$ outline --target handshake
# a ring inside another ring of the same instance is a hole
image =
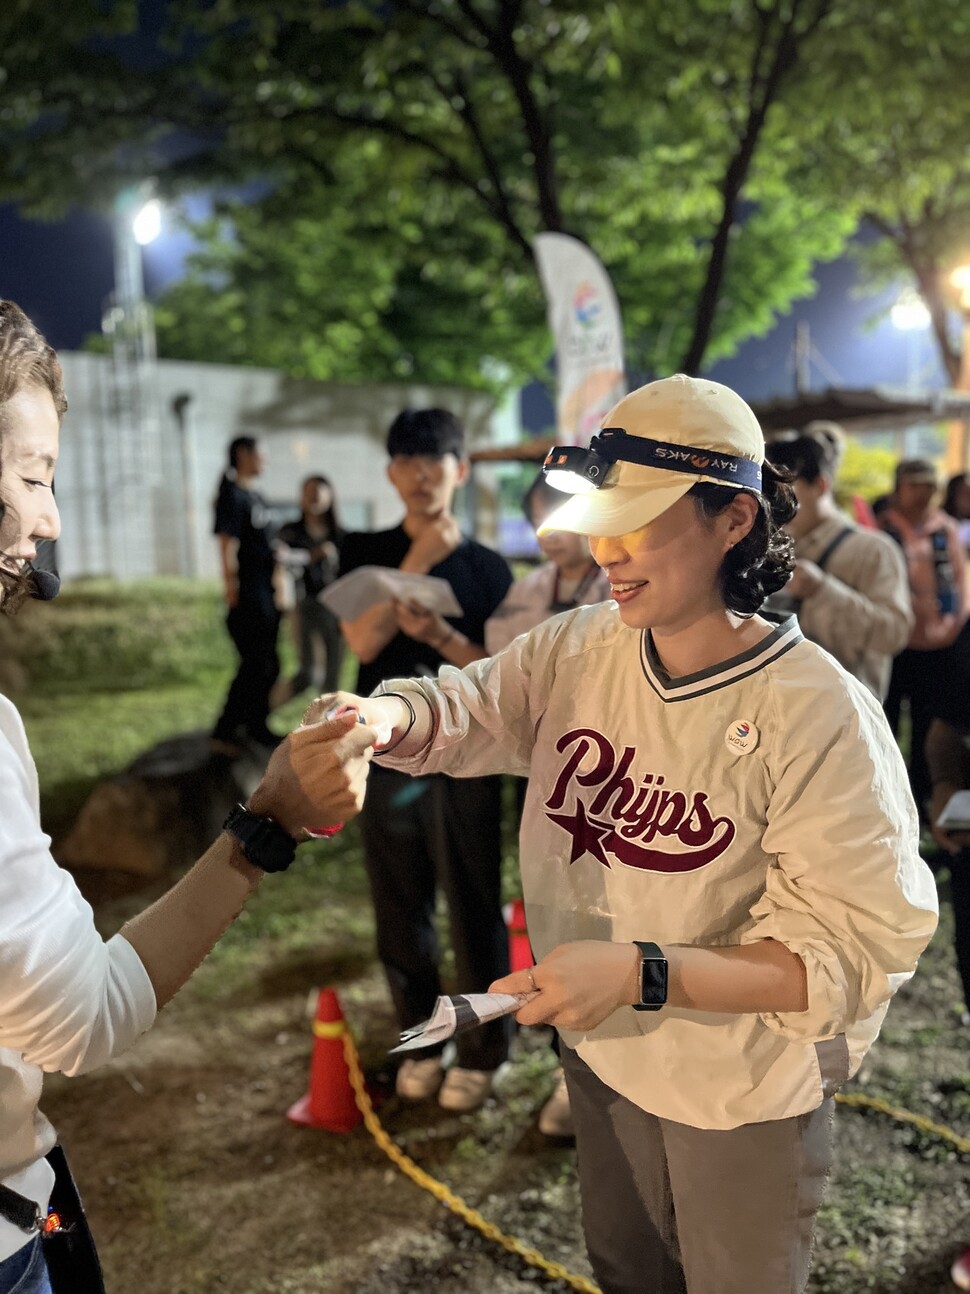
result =
[[[251,813],[269,816],[297,842],[309,836],[328,836],[362,810],[369,764],[374,752],[398,743],[413,726],[414,706],[394,693],[385,697],[361,698],[346,692],[318,697],[309,707],[300,726],[274,751],[261,781],[246,804]]]

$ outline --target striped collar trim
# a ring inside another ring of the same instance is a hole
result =
[[[729,660],[697,673],[672,680],[659,660],[649,629],[641,633],[640,659],[646,680],[659,697],[667,703],[696,698],[738,682],[761,670],[778,659],[804,639],[796,618],[792,615],[753,648]]]

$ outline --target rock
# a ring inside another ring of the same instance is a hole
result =
[[[58,862],[71,870],[113,870],[149,881],[184,868],[196,860],[215,839],[231,806],[251,794],[265,767],[265,753],[258,747],[235,759],[210,753],[206,731],[179,735],[160,743],[135,759],[123,772],[99,784],[84,804],[71,831],[56,844],[54,852]]]

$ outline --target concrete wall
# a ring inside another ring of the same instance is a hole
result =
[[[490,443],[493,406],[487,396],[467,390],[398,385],[357,386],[293,380],[274,370],[161,360],[139,387],[144,413],[134,427],[132,416],[118,413],[131,404],[117,397],[117,372],[108,356],[62,353],[69,408],[64,424],[56,485],[63,532],[56,559],[63,578],[105,574],[124,579],[153,574],[217,575],[216,546],[211,534],[213,498],[225,465],[228,442],[239,435],[257,436],[269,460],[260,488],[269,501],[284,508],[295,504],[301,479],[312,472],[328,476],[334,484],[343,524],[351,530],[394,525],[401,517],[400,504],[385,475],[384,439],[389,422],[402,407],[441,405],[464,419],[471,449]],[[494,511],[487,478],[465,510],[477,512],[480,536],[488,541]]]

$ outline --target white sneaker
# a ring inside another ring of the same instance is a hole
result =
[[[557,1082],[552,1094],[541,1110],[538,1122],[539,1131],[546,1136],[565,1138],[575,1136],[568,1092],[564,1075],[561,1068],[558,1072]]]
[[[492,1092],[494,1072],[467,1069],[453,1065],[446,1073],[439,1095],[439,1105],[444,1109],[455,1112],[470,1112],[480,1107]]]
[[[411,1101],[420,1101],[428,1098],[436,1092],[441,1084],[443,1072],[443,1067],[440,1057],[436,1056],[424,1059],[406,1059],[402,1061],[396,1075],[395,1089],[398,1096]]]

